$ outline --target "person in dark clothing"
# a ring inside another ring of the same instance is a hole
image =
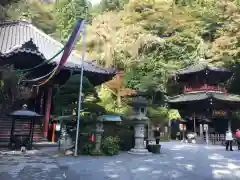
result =
[[[160,128],[156,128],[156,130],[154,132],[154,136],[156,140],[156,144],[159,144],[160,140]]]

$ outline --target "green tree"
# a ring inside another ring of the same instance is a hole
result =
[[[6,20],[4,19],[8,18],[7,10],[12,6],[17,5],[15,4],[20,5],[22,3],[24,3],[24,0],[1,0],[0,5],[0,20]]]
[[[107,11],[118,10],[122,8],[122,4],[121,0],[101,0],[100,4],[102,11]]]
[[[68,38],[69,34],[72,30],[77,19],[83,18],[85,19],[89,17],[88,14],[88,9],[90,4],[85,0],[57,0],[55,8],[56,15],[57,31],[57,35],[62,39],[60,40],[64,41]]]
[[[54,101],[56,105],[56,113],[57,115],[61,115],[64,111],[68,113],[72,114],[73,111],[76,111],[78,103],[79,97],[79,83],[80,75],[74,75],[69,78],[69,80],[62,86],[57,88],[57,92],[54,98]],[[84,98],[88,96],[90,94],[94,94],[95,92],[94,88],[88,80],[89,79],[84,78],[83,83],[83,90]]]
[[[31,95],[31,93],[28,87],[24,87],[23,84],[20,84],[21,79],[24,77],[24,74],[15,70],[14,69],[12,66],[2,66],[0,69],[0,75],[1,79],[0,84],[0,107],[3,112],[7,113],[11,112],[13,107],[17,102],[19,100],[27,100]]]
[[[48,4],[41,4],[38,0],[33,0],[29,1],[21,0],[17,3],[11,4],[12,5],[7,8],[6,14],[8,19],[14,19],[12,20],[20,19],[24,19],[29,21],[38,28],[42,30],[46,33],[49,34],[53,34],[56,30],[56,23],[53,11],[52,5]]]

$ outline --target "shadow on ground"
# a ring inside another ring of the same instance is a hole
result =
[[[104,180],[108,179],[125,180],[170,180],[174,179],[179,180],[213,180],[217,179],[228,180],[240,180],[240,151],[226,152],[222,146],[214,146],[196,145],[182,144],[178,142],[162,142],[163,153],[159,155],[138,156],[134,155],[130,155],[124,152],[117,156],[107,157],[100,157],[80,156],[76,158],[74,157],[56,157],[52,154],[47,152],[40,154],[22,156],[18,155],[0,155],[0,179],[3,180],[64,180]]]
[[[78,157],[77,159],[73,158],[69,159],[63,158],[58,159],[58,163],[67,165],[72,170],[78,173],[80,177],[84,177],[84,179],[89,180],[115,179],[124,180],[159,180],[157,179],[166,180],[170,179],[185,180],[198,180],[224,179],[224,180],[231,179],[240,179],[240,163],[239,152],[228,152],[224,151],[224,147],[220,146],[191,145],[181,144],[176,142],[163,142],[163,152],[161,155],[139,156],[130,155],[126,153],[121,153],[120,155],[112,157]]]

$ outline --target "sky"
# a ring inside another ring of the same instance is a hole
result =
[[[89,1],[93,4],[98,4],[101,0],[91,0]]]

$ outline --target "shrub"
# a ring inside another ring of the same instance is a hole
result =
[[[85,154],[90,155],[92,153],[93,147],[94,149],[93,143],[89,142],[88,142],[84,144],[82,149],[82,153]]]
[[[102,142],[102,149],[104,154],[107,155],[115,155],[119,153],[120,148],[119,143],[120,145],[120,141],[119,137],[115,136],[117,137],[110,136],[105,138],[104,138]]]

